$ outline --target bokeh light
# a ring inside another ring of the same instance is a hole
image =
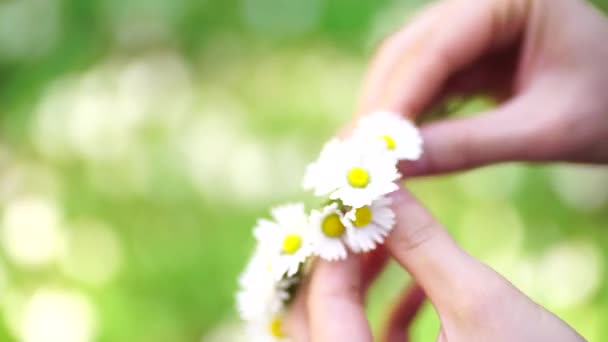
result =
[[[600,166],[580,166],[570,165],[553,168],[551,178],[554,188],[562,200],[568,205],[580,210],[587,211],[597,210],[603,208],[608,202],[608,168]]]
[[[95,334],[95,314],[92,305],[87,298],[78,292],[45,288],[41,288],[35,291],[25,304],[20,327],[20,339],[25,342],[82,342],[93,341]]]
[[[589,241],[575,241],[571,242],[563,242],[549,249],[540,259],[536,272],[539,291],[543,302],[556,308],[573,307],[581,304],[593,297],[604,281],[604,275],[605,265],[599,248]]]
[[[262,34],[273,36],[286,36],[307,33],[316,27],[321,17],[324,3],[320,0],[313,0],[298,2],[295,3],[288,0],[242,0],[242,15],[245,23],[255,32]]]
[[[54,201],[47,198],[31,196],[16,199],[8,204],[5,209],[0,233],[2,237],[0,241],[4,249],[13,262],[23,266],[42,266],[54,262],[64,247],[64,238],[62,229],[60,225],[60,213]]]
[[[5,268],[4,262],[0,259],[0,305],[3,301],[3,297],[4,299],[5,292],[9,285],[9,281],[7,272]]]
[[[27,60],[39,58],[43,56],[56,44],[61,28],[59,1],[51,0],[47,1],[31,0],[25,0],[23,1],[10,1],[0,3],[0,60],[4,59],[13,60]],[[31,24],[36,22],[36,26]]]
[[[111,228],[100,222],[83,220],[74,224],[67,234],[67,241],[65,250],[60,259],[60,267],[67,275],[88,284],[100,286],[110,282],[120,269],[122,262],[123,254],[121,244],[119,239]]]

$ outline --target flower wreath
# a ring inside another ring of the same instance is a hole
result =
[[[241,317],[247,324],[247,332],[254,341],[287,341],[282,328],[282,319],[306,272],[310,260],[314,256],[331,261],[345,259],[349,253],[363,253],[374,249],[383,242],[395,224],[395,215],[391,208],[391,200],[387,195],[397,189],[395,182],[401,177],[396,164],[401,160],[417,160],[422,152],[422,139],[416,127],[408,120],[395,113],[387,112],[376,112],[361,119],[352,136],[344,140],[334,138],[325,144],[318,159],[307,167],[303,182],[303,189],[314,191],[314,195],[328,199],[322,207],[307,213],[302,203],[281,205],[270,209],[272,219],[259,219],[253,231],[257,244],[254,252],[239,280],[239,289],[236,296],[237,308]]]

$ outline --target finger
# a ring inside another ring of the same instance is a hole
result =
[[[285,323],[285,330],[288,336],[295,342],[305,342],[310,341],[308,314],[306,302],[309,294],[309,281],[309,276],[299,288],[286,316]],[[380,246],[372,251],[361,255],[361,294],[364,298],[367,290],[382,271],[389,260],[389,255],[384,246]]]
[[[443,3],[439,2],[430,5],[414,16],[410,23],[404,28],[390,35],[381,43],[377,53],[373,57],[363,84],[363,88],[358,107],[358,113],[361,114],[373,110],[384,90],[384,86],[391,75],[395,66],[408,61],[416,57],[417,47],[421,45],[422,41],[428,34],[431,30],[436,22],[439,12],[435,9]]]
[[[514,331],[516,335],[508,340],[521,340],[548,341],[557,336],[563,336],[563,340],[575,341],[584,340],[578,334],[555,316],[543,310],[506,280],[491,269],[473,258],[461,249],[447,233],[415,199],[405,191],[400,190],[393,195],[394,203],[393,208],[397,216],[397,223],[387,241],[389,250],[398,262],[405,267],[421,286],[438,313],[445,328],[457,326],[464,331],[468,331],[469,340],[487,341]],[[546,328],[532,331],[511,329],[522,325],[522,317],[520,313],[530,314],[528,324],[539,324]],[[547,332],[554,337],[541,336],[542,332]],[[444,334],[441,338],[446,341],[449,336]]]
[[[539,124],[532,120],[534,108],[533,93],[525,97],[520,97],[491,111],[470,117],[440,121],[427,124],[421,127],[421,133],[424,142],[422,155],[418,161],[399,163],[399,170],[406,176],[415,176],[436,174],[469,169],[496,162],[522,160],[533,160],[543,158],[536,152],[543,152],[536,146],[532,146],[531,142],[539,140],[538,130]]]
[[[471,1],[454,0],[444,2],[430,10],[434,14],[429,16],[433,22],[431,30],[416,38],[411,38],[407,41],[394,40],[388,42],[389,46],[383,48],[379,54],[388,54],[406,50],[405,56],[414,56],[398,59],[392,63],[379,63],[373,66],[383,70],[369,72],[374,75],[386,75],[383,79],[375,81],[364,89],[374,88],[373,92],[381,95],[372,101],[366,100],[366,106],[362,108],[366,113],[377,109],[401,112],[410,117],[420,114],[440,92],[445,83],[451,75],[468,66],[490,51],[512,44],[521,36],[528,15],[530,0],[502,1],[484,1],[471,5]],[[378,60],[389,60],[379,56]],[[363,95],[366,99],[371,96]],[[416,46],[413,42],[419,42]]]
[[[437,338],[437,342],[448,342],[448,340],[445,333],[445,331],[441,326],[440,330],[439,335]]]
[[[408,341],[409,335],[408,333],[409,327],[422,306],[426,297],[422,288],[417,284],[413,282],[403,294],[391,311],[385,330],[383,341],[390,342],[401,342]]]
[[[486,267],[477,261],[461,249],[438,222],[431,215],[428,211],[415,200],[413,196],[401,188],[391,195],[393,199],[393,206],[397,219],[396,224],[386,242],[387,247],[392,256],[403,266],[407,269],[417,283],[421,286],[428,297],[440,314],[447,312],[458,312],[464,305],[468,304],[466,296],[472,293],[481,284],[486,284],[490,276]]]
[[[309,289],[308,306],[311,341],[320,342],[348,341],[357,342],[372,342],[372,337],[369,325],[364,312],[361,290],[361,260],[357,255],[352,255],[346,260],[330,262],[322,260],[318,261],[313,272]]]

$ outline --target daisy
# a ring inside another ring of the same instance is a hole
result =
[[[289,298],[289,293],[279,284],[273,281],[271,277],[264,278],[260,277],[256,282],[249,286],[241,288],[236,295],[236,306],[242,320],[247,321],[255,321],[267,316],[272,315],[280,311],[284,308],[284,304]]]
[[[348,256],[344,240],[346,236],[346,228],[344,224],[343,214],[338,209],[337,203],[331,203],[323,208],[321,211],[313,210],[310,217],[310,224],[315,237],[314,248],[314,254],[328,261],[344,259]]]
[[[240,287],[250,287],[257,281],[263,281],[267,279],[272,279],[271,266],[271,261],[269,257],[269,253],[262,250],[261,246],[258,245],[249,260],[244,270],[240,275],[238,279],[238,283]]]
[[[370,204],[377,198],[397,190],[398,186],[393,182],[401,177],[396,168],[395,162],[389,154],[378,148],[378,144],[372,144],[356,139],[350,139],[343,142],[339,155],[334,156],[333,161],[326,169],[318,184],[329,183],[332,190],[329,194],[330,199],[339,200],[345,205],[357,208]]]
[[[333,138],[324,145],[317,161],[312,163],[307,166],[302,185],[305,190],[315,190],[315,196],[321,196],[325,195],[334,190],[332,183],[327,182],[322,182],[328,169],[332,166],[336,156],[340,155],[342,148],[342,143],[338,138]]]
[[[346,229],[347,227],[347,236],[346,241],[350,249],[355,253],[366,252],[375,249],[376,245],[383,243],[385,238],[393,227],[395,223],[395,215],[390,206],[392,202],[390,198],[386,197],[382,197],[371,203],[371,205],[353,209],[346,213],[345,217],[347,220]]]
[[[294,284],[294,279],[284,279],[280,281],[275,280],[270,270],[266,253],[260,252],[259,247],[249,262],[245,270],[239,278],[239,290],[236,295],[236,303],[237,309],[242,319],[248,321],[258,320],[264,317],[275,315],[283,309],[285,303],[290,297],[288,289]]]
[[[396,160],[417,160],[420,156],[422,152],[422,139],[418,130],[411,121],[404,118],[397,113],[382,111],[378,111],[362,118],[359,122],[354,135],[369,141],[376,141]]]
[[[284,331],[284,316],[281,312],[280,314],[274,315],[255,322],[250,322],[247,328],[247,333],[250,341],[257,342],[265,342],[288,341],[288,340]]]
[[[269,255],[271,271],[275,279],[279,280],[285,275],[289,277],[293,276],[298,271],[300,267],[312,253],[312,238],[308,230],[308,217],[305,211],[303,204],[289,204],[273,208],[271,212],[274,221],[267,220],[263,219],[259,220],[257,225],[254,229],[254,234],[258,242]]]

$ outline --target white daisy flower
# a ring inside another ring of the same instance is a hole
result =
[[[420,156],[422,152],[422,139],[418,130],[412,122],[404,118],[398,113],[379,111],[361,118],[355,131],[355,136],[360,137],[368,141],[377,141],[396,160],[417,160]]]
[[[245,288],[250,287],[258,281],[263,281],[267,279],[272,279],[271,266],[271,260],[268,252],[263,251],[260,245],[258,245],[249,260],[244,270],[240,275],[238,279],[239,286]]]
[[[336,156],[340,155],[342,150],[342,143],[338,138],[333,138],[324,145],[318,158],[316,161],[308,165],[305,174],[302,185],[305,190],[315,190],[315,196],[322,196],[327,194],[334,190],[332,182],[324,182],[325,177],[328,169],[334,164]]]
[[[393,158],[376,144],[357,139],[350,139],[340,142],[331,142],[324,148],[318,161],[313,164],[305,178],[308,188],[314,188],[316,196],[329,195],[330,199],[341,200],[344,205],[357,208],[366,205],[370,205],[373,200],[394,191],[399,187],[393,182],[400,177]]]
[[[376,246],[383,243],[385,238],[393,227],[395,223],[395,215],[390,206],[393,201],[387,197],[382,197],[371,203],[371,205],[352,209],[346,213],[347,225],[346,223],[347,233],[346,242],[351,250],[356,253],[365,252],[375,249]]]
[[[305,211],[303,204],[289,204],[273,208],[271,214],[275,221],[260,219],[254,230],[254,234],[263,250],[269,253],[271,271],[275,279],[279,280],[285,275],[288,277],[295,275],[301,265],[312,253],[312,237],[308,229],[308,217]]]
[[[284,314],[277,314],[277,315],[266,317],[264,319],[254,322],[250,322],[247,327],[248,340],[254,342],[287,342],[288,340],[284,331]]]
[[[316,188],[317,192],[332,189],[329,193],[329,199],[341,200],[344,205],[356,208],[371,204],[377,198],[397,190],[398,186],[394,183],[400,176],[392,157],[380,148],[377,144],[369,143],[359,139],[347,139],[340,144],[340,148],[332,147],[331,155],[326,157],[327,161],[323,163],[323,172],[319,172],[317,184],[321,186]]]
[[[347,251],[345,245],[346,229],[344,222],[343,214],[339,211],[337,203],[333,203],[324,207],[321,211],[312,210],[310,220],[311,227],[315,237],[314,248],[314,254],[328,261],[344,259],[347,257]]]
[[[266,316],[271,315],[282,310],[284,303],[289,297],[288,292],[282,288],[271,276],[265,276],[261,273],[254,282],[245,287],[243,287],[236,293],[236,306],[241,318],[246,321],[254,321]]]
[[[343,143],[343,150],[336,160],[331,170],[325,177],[334,185],[335,190],[328,195],[332,199],[340,199],[344,205],[357,208],[371,204],[375,199],[399,189],[394,182],[400,178],[394,160],[386,153],[378,148],[376,144],[368,144],[361,140],[349,139]]]
[[[239,279],[240,288],[236,295],[236,303],[237,309],[242,319],[248,321],[254,321],[277,314],[283,310],[286,302],[290,299],[289,289],[298,282],[298,278],[287,278],[276,281],[271,270],[269,262],[268,254],[262,251],[261,252],[259,246]]]

